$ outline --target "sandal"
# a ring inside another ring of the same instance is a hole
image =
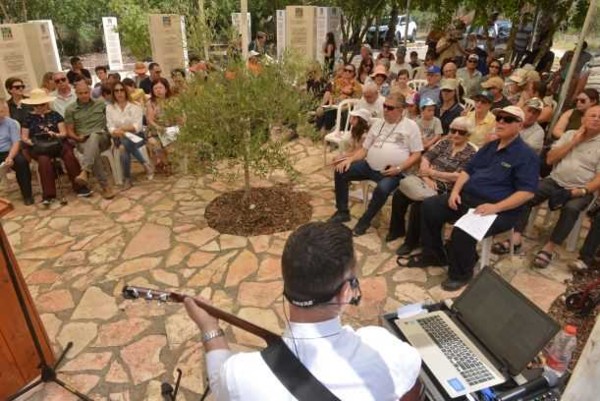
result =
[[[504,255],[510,253],[510,240],[506,240],[502,242],[497,242],[493,244],[491,251],[493,254],[500,255]],[[513,253],[515,254],[519,252],[522,246],[521,242],[518,244],[514,244],[513,247]]]
[[[550,253],[544,250],[540,250],[536,254],[532,264],[535,268],[543,269],[547,268],[551,261],[552,261],[553,255]]]
[[[396,259],[396,263],[401,267],[416,268],[422,268],[432,266],[439,267],[448,265],[445,263],[440,261],[435,258],[426,255],[422,254],[418,254],[410,256],[408,258],[400,256]]]

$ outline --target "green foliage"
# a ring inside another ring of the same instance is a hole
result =
[[[148,28],[149,20],[148,22],[149,5],[146,0],[110,0],[109,6],[118,18],[118,29],[122,43],[131,53],[135,58],[141,60],[151,55],[151,49]]]
[[[305,113],[306,95],[302,93],[294,86],[294,82],[303,82],[303,70],[297,63],[283,62],[264,65],[262,71],[257,75],[250,73],[244,65],[237,64],[229,67],[227,73],[213,72],[207,81],[197,79],[191,83],[188,89],[169,104],[166,112],[168,118],[185,118],[176,145],[176,153],[179,160],[188,159],[188,168],[194,171],[208,171],[218,175],[236,175],[243,172],[247,191],[250,187],[250,170],[261,177],[276,169],[282,169],[289,173],[293,172],[289,163],[286,149],[283,142],[271,139],[270,135],[271,127],[277,125],[295,126]]]

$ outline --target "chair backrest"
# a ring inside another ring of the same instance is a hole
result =
[[[346,99],[341,101],[338,105],[336,119],[336,124],[333,132],[339,133],[340,132],[344,132],[349,130],[349,124],[350,118],[346,118],[344,129],[343,131],[341,129],[342,113],[345,109],[349,112],[353,110],[356,105],[359,101],[358,99]]]
[[[416,80],[412,80],[407,83],[408,87],[418,92],[423,86],[427,85],[427,80],[423,79],[414,79]]]
[[[464,103],[463,107],[469,105],[471,109],[474,109],[475,105],[475,101],[472,99],[468,98],[464,98]]]

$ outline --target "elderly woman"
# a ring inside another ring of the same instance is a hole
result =
[[[143,112],[142,108],[132,102],[124,84],[118,81],[114,86],[112,92],[112,102],[106,106],[106,111],[107,127],[109,132],[115,139],[120,151],[122,168],[124,180],[123,187],[124,191],[132,187],[131,173],[131,156],[135,157],[144,167],[149,180],[153,179],[153,169],[149,162],[144,158],[139,149],[144,143],[143,139],[140,134],[142,128]]]
[[[586,88],[577,95],[575,108],[568,110],[561,115],[552,132],[552,136],[557,139],[561,137],[566,131],[579,129],[581,125],[582,117],[589,108],[599,103],[599,95],[598,91],[592,88]]]
[[[478,147],[482,146],[493,139],[493,135],[495,127],[496,119],[494,115],[490,111],[491,106],[493,99],[491,92],[484,90],[473,97],[475,104],[474,109],[470,110],[469,108],[465,109],[463,113],[466,114],[467,119],[474,125],[473,131],[471,135],[471,142]]]
[[[449,192],[457,179],[460,172],[475,153],[476,149],[469,142],[469,136],[475,126],[465,117],[459,117],[451,123],[449,134],[423,155],[418,176],[410,176],[402,180],[398,189],[394,194],[392,202],[392,212],[389,231],[385,241],[391,241],[405,235],[405,217],[408,207],[412,204],[405,240],[396,252],[400,256],[406,256],[420,245],[420,225],[421,220],[420,209],[422,201],[428,197]]]
[[[31,146],[25,150],[37,161],[42,190],[42,203],[48,207],[56,198],[56,172],[53,163],[54,158],[62,158],[73,188],[78,195],[84,197],[91,195],[91,191],[87,187],[76,184],[75,179],[81,172],[80,164],[74,154],[72,145],[66,140],[67,136],[64,120],[61,114],[50,109],[49,105],[55,98],[47,95],[44,89],[33,89],[30,97],[22,101],[30,105],[33,109],[26,118],[21,130],[21,136],[23,143]]]

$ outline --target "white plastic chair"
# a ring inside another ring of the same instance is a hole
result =
[[[342,111],[352,111],[358,102],[358,99],[346,99],[341,101],[337,107],[336,120],[334,130],[324,136],[324,164],[327,164],[327,145],[328,143],[337,145],[339,150],[343,150],[343,146],[350,138],[350,120],[349,115],[342,130],[341,128]]]
[[[114,180],[116,185],[122,185],[124,180],[122,167],[120,160],[120,150],[115,147],[110,147],[112,148],[102,153],[102,155],[107,157],[111,166],[112,171]],[[146,145],[142,145],[139,149],[146,162],[150,164],[150,159]],[[113,159],[107,154],[104,153],[111,152]],[[131,161],[138,160],[132,157]]]
[[[408,87],[409,87],[417,92],[419,92],[422,87],[427,85],[427,80],[423,79],[414,79],[416,80],[412,80],[407,83]]]

